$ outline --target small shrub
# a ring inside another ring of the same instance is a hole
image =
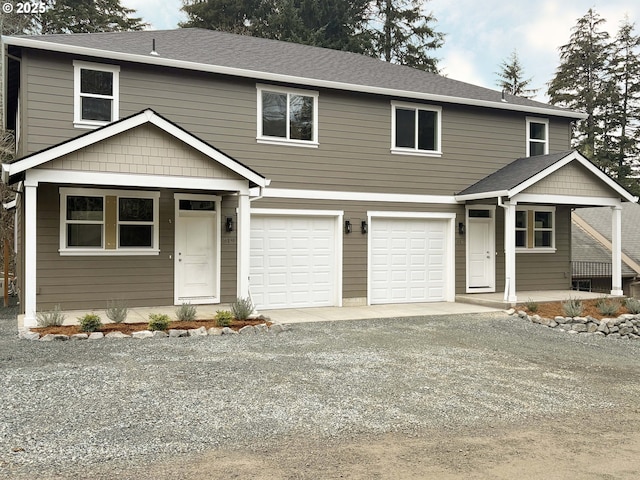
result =
[[[611,316],[616,315],[619,310],[621,306],[621,301],[604,297],[597,300],[596,305],[597,308],[601,314],[607,316]]]
[[[42,327],[58,326],[62,325],[66,317],[62,312],[59,304],[54,306],[53,310],[38,312],[36,315],[37,324]]]
[[[231,306],[231,310],[234,316],[238,320],[246,320],[252,313],[254,309],[254,306],[250,298],[238,298]]]
[[[183,303],[176,311],[176,316],[179,321],[191,321],[195,320],[197,311],[195,306],[188,303]]]
[[[630,314],[640,314],[640,300],[637,299],[633,297],[630,297],[625,300],[625,305]]]
[[[584,308],[582,302],[578,299],[573,299],[569,298],[566,302],[562,302],[562,307],[566,317],[577,317],[582,315]]]
[[[154,331],[163,331],[167,330],[169,326],[170,320],[169,316],[165,314],[149,314],[149,322],[148,326],[149,330]]]
[[[102,327],[102,323],[100,317],[94,313],[90,313],[92,314],[87,314],[80,318],[80,328],[82,332],[96,332]]]
[[[224,310],[220,310],[216,312],[215,320],[218,327],[226,327],[230,326],[232,321],[235,317],[231,311]]]
[[[105,312],[107,317],[113,322],[117,324],[121,323],[125,321],[128,313],[128,308],[125,301],[121,300],[116,300],[107,302],[107,307]]]
[[[539,305],[539,304],[531,299],[529,299],[525,304],[526,309],[532,313],[536,313],[538,311]]]

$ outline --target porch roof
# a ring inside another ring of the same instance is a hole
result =
[[[105,140],[145,124],[152,124],[211,159],[239,175],[248,181],[250,186],[264,187],[270,184],[270,180],[187,131],[150,109],[146,109],[138,113],[43,150],[2,165],[2,181],[7,184],[15,183],[23,172]]]
[[[502,197],[511,198],[544,179],[571,162],[575,161],[582,165],[597,179],[612,190],[612,194],[623,201],[638,202],[636,198],[577,151],[571,150],[552,154],[520,158],[484,178],[455,195],[456,200],[461,201]]]

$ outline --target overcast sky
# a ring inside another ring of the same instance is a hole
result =
[[[540,0],[536,2],[517,0],[431,0],[424,3],[427,10],[431,10],[437,19],[436,30],[446,34],[444,47],[438,50],[435,55],[440,59],[440,68],[448,77],[491,88],[497,89],[496,80],[501,63],[516,49],[527,77],[532,77],[531,87],[541,89],[537,99],[544,100],[546,85],[551,79],[559,63],[558,47],[568,42],[571,31],[577,20],[592,7],[606,20],[604,27],[613,36],[626,14],[633,23],[640,21],[640,0]],[[123,5],[137,10],[138,14],[154,29],[169,29],[177,27],[177,23],[185,18],[180,9],[182,0],[120,0]]]

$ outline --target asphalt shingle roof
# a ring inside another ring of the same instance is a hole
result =
[[[571,228],[572,248],[572,262],[592,262],[610,265],[612,260],[611,252],[605,248],[602,244],[592,237],[579,226],[572,222]],[[578,263],[573,263],[573,276],[592,276],[593,270],[587,265],[582,265]],[[635,276],[635,271],[623,262],[622,265],[622,275],[626,277],[631,277]],[[602,270],[609,273],[609,270]]]
[[[90,48],[98,51],[137,55],[151,59],[170,59],[204,65],[210,65],[297,77],[303,85],[305,79],[309,79],[423,94],[438,95],[494,103],[497,108],[512,105],[556,111],[564,116],[573,116],[568,110],[516,96],[506,95],[504,102],[500,92],[408,67],[392,64],[370,57],[353,53],[292,43],[195,28],[157,31],[95,33],[87,34],[63,34],[16,37],[30,39],[65,46]],[[157,57],[150,55],[153,39],[156,45]]]
[[[561,160],[574,151],[565,151],[565,152],[529,157],[520,158],[463,190],[457,195],[466,195],[502,191],[507,191],[512,189]]]
[[[640,205],[636,203],[624,202],[622,206],[622,251],[635,261],[640,263]],[[610,241],[611,241],[612,222],[611,218],[612,214],[611,209],[606,207],[598,207],[594,208],[586,208],[576,209],[575,213],[593,228]]]

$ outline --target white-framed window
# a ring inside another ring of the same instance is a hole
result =
[[[526,117],[526,157],[549,154],[549,143],[548,139],[549,133],[549,123],[548,119],[537,118],[533,117]]]
[[[516,211],[515,231],[516,243],[516,250],[520,252],[555,252],[555,207],[539,207],[524,208],[518,207]]]
[[[392,139],[391,152],[401,154],[416,154],[441,156],[441,123],[442,111],[441,107],[436,106],[420,105],[396,102],[392,102]]]
[[[151,191],[139,191],[75,188],[60,188],[60,246],[59,251],[61,255],[153,255],[159,253],[159,218],[158,205],[160,193]]]
[[[293,89],[287,89],[264,85],[257,85],[257,141],[264,143],[272,143],[314,147],[318,147],[318,92]]]
[[[74,126],[81,128],[95,128],[118,120],[119,114],[119,66],[78,61],[74,61]]]

